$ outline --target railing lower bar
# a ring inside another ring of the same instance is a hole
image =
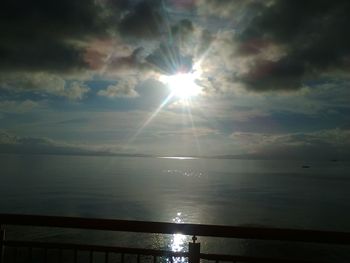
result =
[[[5,231],[4,227],[1,223],[0,221],[0,263],[3,263],[4,261],[4,250],[5,252],[4,248],[5,236]]]
[[[92,263],[93,263],[93,250],[90,250],[89,253],[89,262]]]
[[[123,263],[125,255],[126,254],[138,255],[138,263],[140,255],[152,255],[155,263],[157,256],[170,258],[168,259],[172,263],[174,258],[189,257],[189,252],[176,252],[160,250],[131,248],[117,247],[86,245],[79,244],[59,243],[34,242],[26,241],[15,241],[5,240],[4,246],[13,247],[14,249],[14,258],[16,261],[17,247],[39,248],[43,248],[45,252],[49,249],[59,249],[62,253],[62,249],[73,250],[74,252],[74,262],[77,262],[77,250],[86,251],[90,251],[90,262],[93,262],[93,251],[104,252],[117,253],[121,254],[121,262]],[[200,253],[199,256],[202,259],[211,260],[216,262],[225,261],[251,263],[316,263],[315,261],[295,260],[268,258],[253,257],[229,255]],[[62,256],[59,256],[59,262],[62,262]],[[46,260],[47,256],[45,256]],[[320,263],[320,261],[316,262]]]
[[[63,262],[63,251],[60,247],[59,250],[58,261],[61,263]]]
[[[15,247],[13,253],[13,262],[16,263],[17,261],[17,254],[18,250],[17,247]]]
[[[78,261],[78,251],[76,247],[74,250],[74,263],[77,263]]]
[[[33,251],[32,247],[29,247],[28,250],[28,254],[29,262],[32,262],[33,254],[33,253],[32,249]]]
[[[44,248],[44,262],[47,263],[48,262],[47,258],[48,256],[48,252],[47,248]]]
[[[321,263],[324,261],[315,261],[301,260],[274,258],[257,257],[245,256],[232,255],[216,254],[210,254],[200,253],[200,258],[203,259],[207,260],[214,261],[217,263],[220,261],[230,262],[234,262],[255,263]]]
[[[350,233],[346,232],[321,231],[271,228],[246,227],[224,226],[213,225],[185,224],[165,223],[121,220],[64,217],[24,215],[0,214],[0,224],[37,226],[48,227],[56,227],[100,230],[119,231],[131,232],[154,233],[169,234],[180,233],[190,235],[249,239],[274,240],[294,241],[320,243],[337,244],[350,244]]]
[[[178,252],[162,250],[151,249],[135,248],[124,247],[104,246],[93,245],[79,244],[66,243],[46,242],[26,241],[22,241],[6,240],[4,245],[10,247],[30,247],[52,249],[61,249],[85,251],[105,252],[109,252],[125,254],[129,254],[138,255],[136,254],[153,256],[182,257],[188,257],[188,252]]]

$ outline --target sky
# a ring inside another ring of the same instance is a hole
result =
[[[0,153],[111,155],[109,154],[143,154],[167,156],[224,156],[232,158],[292,159],[350,159],[350,37],[348,30],[350,23],[350,2],[346,0],[311,0],[305,1],[281,0],[85,0],[44,1],[4,0],[0,6]],[[190,83],[179,80],[178,76],[190,78]]]

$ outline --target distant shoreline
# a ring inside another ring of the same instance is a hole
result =
[[[176,155],[164,155],[146,154],[116,153],[100,152],[88,153],[65,153],[43,152],[31,152],[33,153],[25,152],[0,152],[0,155],[22,155],[37,156],[41,155],[56,156],[62,156],[101,157],[118,157],[141,158],[154,158],[174,160],[196,160],[200,159],[235,160],[244,160],[279,161],[318,161],[334,163],[345,162],[349,162],[350,160],[346,159],[339,159],[335,162],[333,158],[315,159],[310,159],[306,160],[302,158],[284,157],[281,156],[277,158],[269,157],[258,156],[248,155],[226,155],[204,156],[194,156],[182,155],[184,156]]]

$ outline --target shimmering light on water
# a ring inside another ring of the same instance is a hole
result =
[[[171,242],[171,250],[175,252],[183,251],[184,249],[185,242],[186,238],[184,235],[180,234],[174,234],[172,239]]]
[[[2,154],[0,160],[1,173],[0,194],[0,212],[5,213],[19,213],[125,219],[145,221],[171,222],[184,223],[227,225],[247,225],[341,231],[350,232],[349,187],[350,162],[308,162],[312,169],[302,169],[303,161],[268,161],[209,159],[185,160],[150,158],[72,156],[37,155],[8,155]],[[262,252],[275,255],[286,253],[294,255],[294,246],[277,248],[269,243],[247,242],[242,244],[240,240],[230,243],[226,241],[218,242],[215,238],[208,241],[201,236],[202,251],[224,254],[234,253],[252,255]],[[155,235],[150,246],[158,249],[187,251],[191,236],[171,235]],[[121,238],[115,241],[111,232],[111,245],[134,246],[136,242],[143,245],[145,241],[141,238],[135,240],[121,234]],[[346,254],[346,260],[349,256],[348,250],[344,253],[316,253],[331,262],[341,262],[332,256]],[[88,233],[85,239],[104,242],[108,239],[103,232],[97,235]],[[30,238],[35,236],[42,241],[41,233],[35,232],[25,234]],[[64,233],[52,233],[53,239],[66,237]],[[82,242],[80,237],[70,234],[72,241]],[[184,263],[188,260],[177,258],[174,263]],[[306,255],[312,253],[307,250]],[[322,250],[312,250],[318,252]]]
[[[180,234],[173,234],[170,241],[169,248],[172,250],[170,251],[178,252],[185,251],[188,241],[188,237],[184,235]],[[175,223],[184,223],[183,217],[181,212],[177,212],[176,217],[175,217],[171,220]],[[174,257],[173,258],[173,262],[176,263],[183,263],[187,262],[187,259],[183,257],[178,258]],[[168,260],[169,262],[171,261],[169,260]]]
[[[160,158],[165,159],[169,159],[184,160],[189,160],[200,159],[195,157],[190,157],[182,156],[184,157],[174,156],[164,156],[160,157],[157,158]]]

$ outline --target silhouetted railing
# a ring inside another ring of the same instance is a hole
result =
[[[66,217],[0,214],[0,224],[1,228],[0,243],[0,263],[4,263],[4,254],[5,248],[9,247],[14,248],[14,261],[16,260],[17,248],[27,248],[27,262],[32,262],[33,255],[32,251],[35,247],[42,249],[44,253],[44,262],[47,262],[47,256],[48,250],[57,250],[57,262],[64,262],[62,258],[62,250],[69,250],[73,251],[73,261],[78,263],[78,251],[89,251],[89,262],[93,262],[94,258],[94,252],[103,252],[105,256],[104,262],[109,262],[109,255],[112,253],[120,254],[120,263],[125,263],[125,255],[136,255],[136,262],[140,263],[142,257],[151,257],[154,263],[160,258],[166,258],[169,263],[173,262],[174,258],[188,258],[188,263],[199,263],[200,259],[208,260],[217,262],[221,261],[240,262],[286,262],[292,263],[313,262],[311,261],[282,259],[262,258],[245,256],[212,254],[205,254],[200,252],[200,243],[195,242],[197,236],[204,236],[246,239],[273,240],[303,242],[320,243],[344,245],[350,245],[350,233],[322,231],[268,228],[252,227],[243,227],[208,225],[196,224],[181,224],[137,221],[98,219]],[[7,225],[22,226],[32,226],[65,228],[130,232],[147,233],[170,234],[180,234],[193,236],[193,242],[189,244],[189,252],[179,252],[159,250],[108,246],[102,246],[83,244],[62,243],[6,240],[5,235],[5,230]]]

